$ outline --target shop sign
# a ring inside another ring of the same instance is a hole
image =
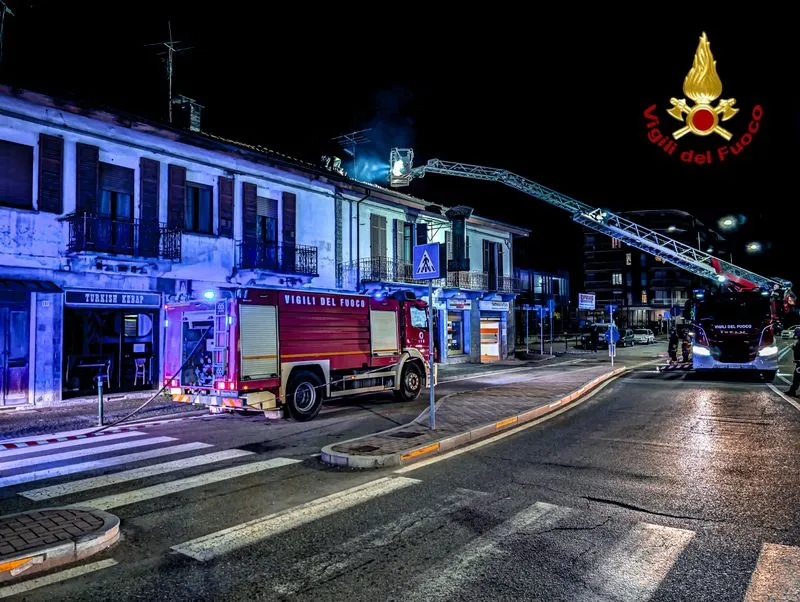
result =
[[[493,300],[491,301],[479,301],[479,309],[482,311],[493,311],[506,312],[510,310],[510,304],[511,303]]]
[[[161,307],[161,294],[155,293],[128,291],[105,291],[83,290],[66,290],[65,295],[65,302],[67,306],[97,307],[138,307],[157,308]]]
[[[452,298],[447,300],[447,310],[457,310],[459,311],[464,310],[471,310],[471,300],[467,299],[454,299]]]

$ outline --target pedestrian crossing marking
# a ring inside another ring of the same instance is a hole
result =
[[[48,452],[55,450],[80,446],[88,446],[94,444],[101,443],[98,439],[84,438],[51,443],[45,447],[39,446],[33,446],[13,448],[0,450],[0,459],[5,460],[9,458],[37,453]],[[103,444],[109,441],[133,437],[140,437],[146,434],[139,431],[128,431],[106,435],[102,440]],[[74,454],[80,454],[81,450],[75,450]]]
[[[35,501],[60,497],[67,495],[118,484],[133,480],[140,479],[221,461],[233,459],[254,454],[252,452],[235,449],[231,449],[152,465],[111,474],[71,481],[51,486],[20,492],[19,495]]]
[[[118,494],[114,494],[71,505],[75,507],[89,507],[101,510],[107,510],[157,498],[206,485],[292,464],[299,463],[299,459],[273,458],[266,460],[232,467],[155,485]]]
[[[386,477],[320,498],[293,508],[250,521],[170,547],[175,551],[200,561],[208,561],[224,554],[261,541],[294,528],[352,507],[400,489],[421,483],[419,480],[403,477]]]
[[[744,602],[797,602],[800,598],[800,548],[791,546],[766,543],[762,547],[746,593]]]
[[[163,448],[159,448],[125,455],[67,465],[18,474],[0,478],[0,488],[34,481],[57,477],[131,463],[163,456],[192,451],[209,447],[214,445],[200,442],[193,442]],[[88,450],[86,455],[90,455],[95,452]]]

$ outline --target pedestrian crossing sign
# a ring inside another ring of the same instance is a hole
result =
[[[442,277],[441,270],[439,242],[415,246],[413,250],[413,266],[414,270],[413,279],[418,280],[438,279]]]

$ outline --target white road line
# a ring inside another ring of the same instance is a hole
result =
[[[19,495],[35,501],[50,499],[93,489],[110,486],[129,481],[167,473],[253,454],[253,452],[235,449],[231,449],[222,451],[143,467],[112,474],[88,478],[36,489],[20,492]]]
[[[0,471],[49,463],[78,458],[86,456],[95,455],[127,449],[170,442],[177,440],[171,437],[155,437],[95,447],[83,450],[76,450],[55,454],[50,454],[6,462],[0,463]]]
[[[56,443],[11,449],[0,451],[0,457],[4,460],[14,457],[36,453],[49,452],[53,450],[57,451],[66,448],[95,444],[133,437],[138,437],[145,436],[146,432],[128,431],[108,435],[101,438],[89,438],[65,441]],[[83,450],[76,450],[75,454],[81,454]]]
[[[99,427],[93,427],[54,433],[31,435],[0,440],[0,444],[9,443],[15,443],[38,440],[44,440],[64,437],[78,435],[87,434],[98,430]],[[114,429],[112,428],[108,430],[114,431]]]
[[[539,418],[514,429],[491,437],[462,448],[457,449],[449,452],[410,464],[394,471],[395,474],[403,474],[462,454],[471,452],[484,446],[492,444],[507,437],[514,436],[525,430],[555,417],[583,403],[597,394],[603,389],[617,380],[616,376],[600,385],[591,392],[578,400],[564,406],[560,409]]]
[[[79,507],[90,507],[102,510],[106,510],[140,502],[225,480],[236,478],[250,474],[293,464],[300,463],[299,459],[273,458],[271,459],[232,467],[130,491],[123,493],[101,497],[71,505]]]
[[[191,451],[214,446],[210,444],[197,442],[183,444],[108,458],[56,467],[27,473],[23,473],[0,478],[0,488],[8,486],[71,474],[121,465],[168,455]]]
[[[783,399],[794,407],[800,411],[800,403],[782,392],[776,387],[772,384],[767,385],[777,394]]]
[[[789,546],[765,543],[760,552],[754,573],[752,574],[744,602],[797,602],[800,598],[800,548]]]
[[[779,361],[781,360],[793,350],[793,346],[788,346],[779,352],[778,357]]]
[[[673,566],[679,555],[695,535],[693,531],[640,522],[635,525],[611,551],[603,555],[600,561],[585,577],[592,591],[577,599],[590,601],[612,599],[616,602],[637,602],[650,599]]]
[[[221,555],[255,543],[318,519],[352,507],[389,493],[422,482],[418,480],[401,477],[384,477],[377,480],[327,496],[312,501],[286,510],[228,528],[196,539],[172,546],[171,549],[200,561],[207,561]]]
[[[277,583],[272,589],[280,596],[292,595],[306,588],[313,587],[320,583],[329,581],[349,572],[355,567],[365,565],[371,561],[382,562],[381,556],[389,558],[393,557],[397,546],[409,542],[413,543],[425,538],[429,534],[451,523],[453,514],[473,505],[478,498],[491,496],[490,494],[466,489],[459,489],[434,506],[420,508],[411,512],[398,514],[393,520],[352,538],[337,546],[308,557],[294,564],[286,579]]]
[[[430,568],[421,578],[413,591],[404,593],[405,599],[415,601],[438,599],[454,599],[471,576],[481,576],[480,567],[492,561],[492,558],[505,553],[503,545],[510,539],[528,537],[532,532],[550,528],[573,512],[573,509],[540,502],[536,502],[489,532],[472,541],[457,555],[446,559],[443,566],[438,564]]]
[[[72,568],[0,588],[0,598],[4,598],[21,594],[42,587],[47,586],[90,573],[117,565],[117,561],[113,559],[104,560]]]

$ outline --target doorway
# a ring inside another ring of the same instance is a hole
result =
[[[30,310],[27,304],[4,305],[0,305],[0,349],[2,353],[0,360],[0,405],[15,405],[28,402],[29,378],[30,341],[29,324]]]
[[[481,317],[480,322],[481,358],[481,362],[492,362],[500,360],[500,328],[501,324],[499,318],[487,318]]]

